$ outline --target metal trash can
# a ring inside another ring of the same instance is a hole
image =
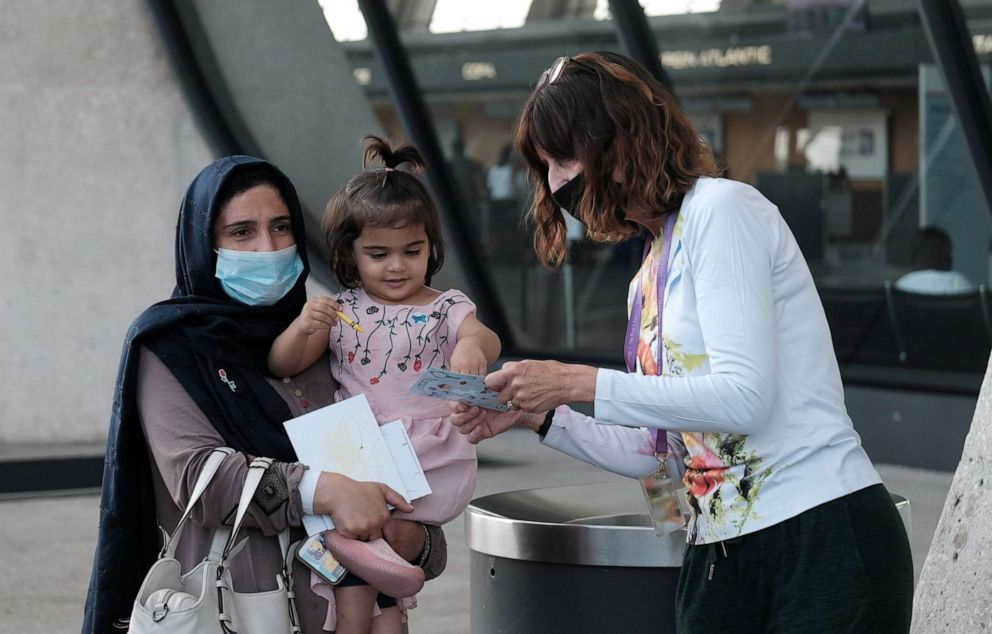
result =
[[[542,634],[596,632],[674,632],[674,598],[686,535],[682,530],[658,539],[645,512],[645,501],[636,481],[512,491],[478,498],[467,508],[466,536],[470,552],[470,580],[472,632],[481,633]]]
[[[507,633],[576,634],[587,632],[662,633],[675,631],[674,610],[675,594],[686,534],[681,530],[658,539],[645,512],[644,497],[635,481],[521,490],[476,498],[468,508],[466,516],[466,537],[470,551],[470,584],[472,633],[479,634]],[[900,495],[891,496],[909,532],[910,528],[910,502]]]

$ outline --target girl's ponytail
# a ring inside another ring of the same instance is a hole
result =
[[[408,144],[393,148],[386,140],[374,135],[367,135],[363,140],[366,144],[363,159],[363,169],[368,170],[373,162],[380,162],[386,170],[394,170],[401,165],[408,164],[416,171],[422,171],[425,167],[425,162],[419,150]]]
[[[394,228],[413,225],[423,225],[429,244],[429,255],[425,281],[428,285],[432,277],[439,270],[444,261],[445,247],[440,216],[433,200],[422,182],[414,172],[422,172],[426,166],[422,154],[412,145],[404,145],[394,148],[383,138],[373,135],[364,137],[363,170],[351,178],[336,192],[328,203],[321,225],[322,244],[329,258],[332,269],[341,285],[350,288],[360,287],[361,281],[353,252],[353,243],[366,227],[385,227]],[[409,166],[410,171],[397,169],[404,164]]]

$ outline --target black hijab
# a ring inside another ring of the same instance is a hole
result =
[[[209,419],[229,448],[288,462],[296,459],[282,423],[292,417],[289,407],[269,383],[266,357],[272,341],[299,313],[306,301],[305,282],[309,271],[303,218],[297,194],[289,179],[273,165],[248,156],[228,156],[208,165],[192,182],[182,202],[176,234],[175,260],[177,284],[171,298],[151,306],[131,324],[124,344],[115,391],[103,477],[99,533],[82,628],[84,634],[114,631],[115,623],[128,618],[141,583],[160,548],[148,452],[138,417],[136,394],[139,347],[149,348],[169,369]],[[276,304],[266,307],[247,306],[228,297],[215,277],[216,259],[213,244],[213,224],[219,214],[220,200],[231,177],[249,170],[266,172],[267,183],[277,186],[289,210],[296,244],[305,268],[292,289]],[[222,377],[237,384],[234,391]]]

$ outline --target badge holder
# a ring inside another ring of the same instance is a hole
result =
[[[657,536],[662,537],[687,525],[690,512],[686,498],[687,491],[672,475],[678,473],[672,457],[666,453],[656,453],[659,465],[655,471],[639,478],[642,490],[648,505],[648,510]],[[666,433],[661,429],[660,434]]]

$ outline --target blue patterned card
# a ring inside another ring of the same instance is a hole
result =
[[[502,411],[508,411],[508,407],[499,401],[498,393],[485,387],[483,376],[457,373],[452,371],[436,368],[429,368],[413,385],[410,390],[411,394],[426,396],[451,401],[456,401],[475,406]]]

